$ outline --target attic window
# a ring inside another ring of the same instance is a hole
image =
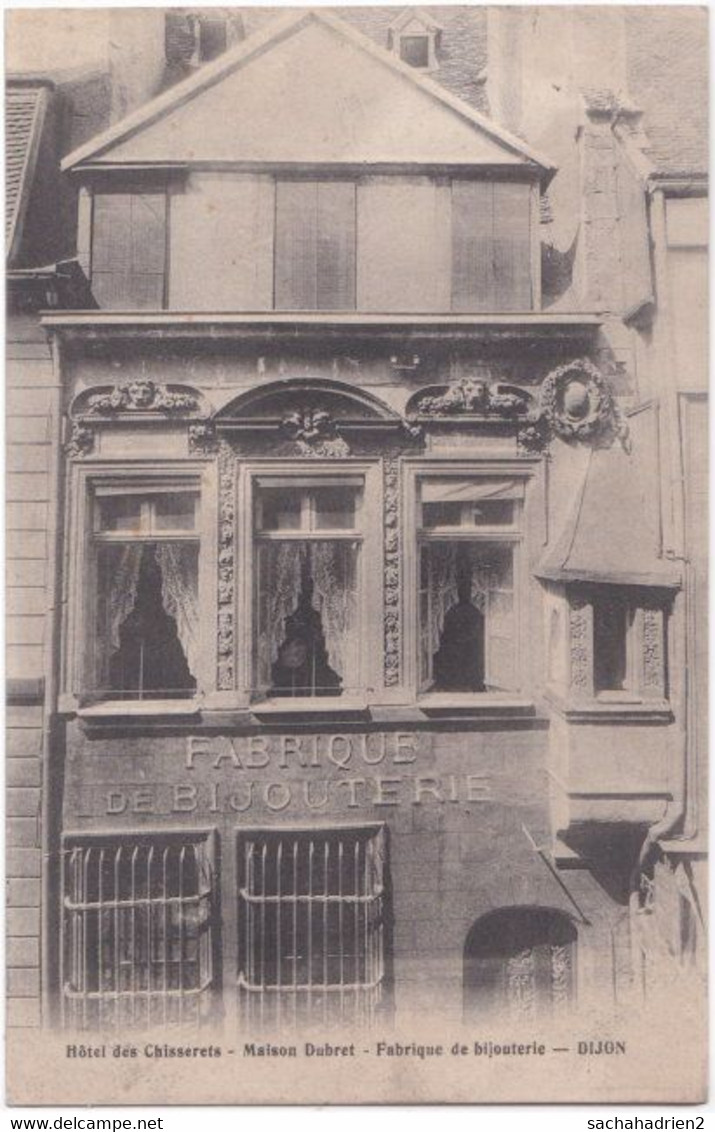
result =
[[[441,28],[425,12],[417,12],[413,9],[407,9],[392,24],[388,33],[388,48],[406,64],[418,70],[429,71],[436,69]]]
[[[430,36],[426,35],[418,35],[402,36],[400,40],[400,58],[411,66],[424,69],[429,67],[430,61]]]

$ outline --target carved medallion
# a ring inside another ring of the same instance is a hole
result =
[[[611,443],[617,437],[626,448],[628,444],[628,428],[619,411],[605,378],[591,361],[584,358],[563,365],[552,371],[542,383],[540,398],[540,413],[552,433],[567,441]]]

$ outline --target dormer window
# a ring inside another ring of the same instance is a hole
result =
[[[240,15],[221,9],[207,9],[192,10],[178,9],[167,12],[165,30],[167,61],[170,65],[180,63],[193,69],[218,57],[237,41],[243,38],[243,27]]]
[[[404,11],[393,23],[388,32],[388,47],[405,63],[418,70],[429,71],[436,69],[438,65],[437,56],[441,33],[441,27],[425,13],[410,9]]]
[[[430,64],[430,36],[426,35],[418,35],[402,36],[400,40],[400,57],[403,61],[416,68],[426,69]]]

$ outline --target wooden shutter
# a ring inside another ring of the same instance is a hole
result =
[[[355,240],[356,218],[355,185],[349,182],[326,182],[318,185],[317,204],[318,208],[317,281],[316,308],[330,310],[350,310],[355,308]]]
[[[111,309],[161,309],[164,304],[164,283],[166,228],[166,197],[164,193],[112,193],[95,195],[92,256],[92,291],[100,307]]]
[[[491,309],[493,298],[491,291],[492,273],[491,259],[492,255],[491,243],[493,224],[493,196],[491,182],[454,181],[452,185],[452,307],[458,311],[482,311]]]
[[[530,187],[527,183],[493,183],[493,246],[494,310],[505,312],[531,310],[532,306],[530,219]]]
[[[317,261],[316,257],[317,223],[317,186],[315,182],[279,182],[276,187],[275,299],[275,308],[286,310],[306,310],[315,309],[317,288]]]
[[[495,313],[532,309],[530,186],[524,183],[456,180],[452,183],[452,309],[458,311],[482,311]]]
[[[275,307],[282,310],[355,309],[355,185],[350,182],[279,182],[277,186],[276,202]]]

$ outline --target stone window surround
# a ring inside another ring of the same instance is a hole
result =
[[[595,601],[604,597],[610,588],[607,583],[571,582],[564,587],[563,602],[565,612],[567,664],[568,668],[566,694],[560,693],[551,685],[547,686],[546,699],[572,722],[603,721],[620,722],[629,718],[671,718],[672,711],[668,696],[667,620],[669,602],[673,599],[661,590],[639,586],[618,587],[619,594],[628,589],[627,605],[631,614],[626,630],[627,682],[630,686],[621,690],[596,691],[595,684],[593,606]]]
[[[152,718],[194,719],[203,712],[219,711],[270,719],[288,711],[285,699],[252,704],[249,678],[252,635],[252,485],[259,474],[310,476],[365,475],[365,511],[368,516],[383,514],[384,467],[382,459],[298,460],[260,458],[238,462],[235,483],[235,547],[239,554],[231,609],[237,629],[232,658],[236,676],[232,689],[217,689],[213,650],[207,648],[195,696],[187,700],[87,702],[82,685],[82,642],[85,634],[84,581],[88,567],[89,498],[93,481],[125,475],[136,485],[158,486],[170,477],[183,483],[200,484],[202,500],[200,575],[200,604],[202,624],[216,623],[220,616],[215,589],[218,566],[218,471],[215,461],[171,461],[162,466],[143,460],[120,470],[115,463],[91,461],[75,466],[72,510],[66,659],[60,710],[101,724],[103,718],[134,718],[150,726]],[[417,547],[416,496],[419,475],[519,476],[526,482],[535,471],[537,460],[467,460],[402,458],[403,470],[397,493],[402,497],[399,609],[402,639],[398,641],[402,671],[396,688],[387,685],[381,670],[384,602],[371,600],[378,593],[383,596],[384,575],[381,521],[366,524],[365,562],[372,564],[372,578],[365,586],[368,628],[366,636],[371,669],[363,681],[365,696],[299,700],[290,704],[290,713],[309,714],[317,719],[336,711],[369,718],[374,712],[429,722],[430,712],[452,709],[473,714],[477,718],[533,715],[532,694],[521,689],[512,693],[447,693],[416,695],[418,633],[416,580]],[[528,581],[526,553],[520,553],[514,582],[523,594]],[[523,611],[518,620],[517,658],[523,652],[525,631]],[[243,547],[250,558],[246,569]]]
[[[196,675],[197,689],[195,694],[184,699],[130,701],[90,696],[87,691],[85,643],[91,630],[88,611],[95,582],[92,576],[94,486],[123,479],[135,489],[159,490],[166,486],[179,486],[198,491],[201,499],[200,517],[197,535],[200,546],[199,561],[199,624],[207,624],[212,600],[210,584],[214,572],[211,567],[215,554],[213,533],[215,525],[211,502],[215,495],[210,486],[214,473],[211,465],[194,461],[168,461],[163,464],[141,460],[131,465],[94,461],[75,466],[72,471],[71,505],[68,524],[69,544],[67,550],[68,578],[62,679],[59,705],[60,711],[74,711],[86,716],[180,716],[194,713],[200,708],[208,682],[205,657]]]

